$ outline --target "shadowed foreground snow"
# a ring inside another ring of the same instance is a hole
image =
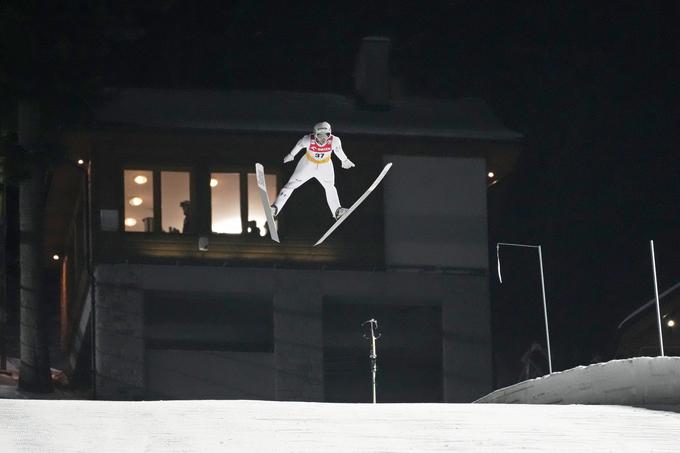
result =
[[[680,414],[619,406],[458,404],[343,404],[253,401],[183,401],[131,402],[44,400],[0,400],[0,452],[163,452],[350,452],[507,451],[618,452],[679,451]]]

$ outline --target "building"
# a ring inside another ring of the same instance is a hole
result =
[[[358,59],[357,98],[333,94],[253,91],[171,91],[136,89],[118,91],[99,111],[94,126],[66,132],[64,141],[74,162],[82,158],[81,169],[65,168],[55,174],[48,203],[54,212],[74,212],[70,224],[51,225],[48,246],[63,251],[61,305],[63,346],[70,354],[70,374],[87,376],[92,359],[96,365],[96,394],[99,399],[224,398],[323,401],[370,401],[369,342],[362,337],[362,321],[377,318],[384,335],[378,341],[378,400],[385,402],[469,402],[492,390],[492,348],[490,324],[486,190],[489,170],[499,179],[511,171],[521,147],[521,136],[505,128],[479,99],[440,100],[411,97],[390,100],[381,90],[380,73],[365,65],[381,59]],[[272,199],[295,167],[280,162],[296,141],[318,121],[329,121],[356,167],[345,172],[336,162],[336,182],[343,207],[353,203],[388,161],[394,165],[381,186],[321,247],[311,247],[332,222],[321,186],[312,180],[296,191],[279,218],[280,245],[267,238],[253,174],[256,161],[264,164]],[[380,45],[380,39],[368,40],[368,45]],[[91,349],[93,324],[95,349]]]

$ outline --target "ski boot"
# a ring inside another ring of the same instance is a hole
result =
[[[335,212],[335,219],[336,221],[340,219],[348,210],[347,208],[339,207]]]

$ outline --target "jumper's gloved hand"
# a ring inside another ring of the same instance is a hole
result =
[[[290,153],[285,156],[284,157],[283,162],[286,163],[290,162],[294,160],[294,157]]]
[[[343,169],[348,169],[354,167],[355,167],[355,165],[351,160],[347,159],[345,159],[341,164]]]

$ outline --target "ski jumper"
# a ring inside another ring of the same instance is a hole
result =
[[[316,178],[324,188],[328,205],[332,216],[335,216],[336,211],[340,206],[338,194],[334,184],[335,176],[333,164],[331,158],[333,151],[342,162],[348,158],[343,151],[341,141],[339,137],[331,135],[323,145],[318,144],[312,134],[304,136],[300,139],[290,153],[293,157],[301,150],[306,148],[305,155],[299,161],[290,179],[281,190],[273,205],[277,207],[277,214],[280,213],[293,191],[312,178]]]

